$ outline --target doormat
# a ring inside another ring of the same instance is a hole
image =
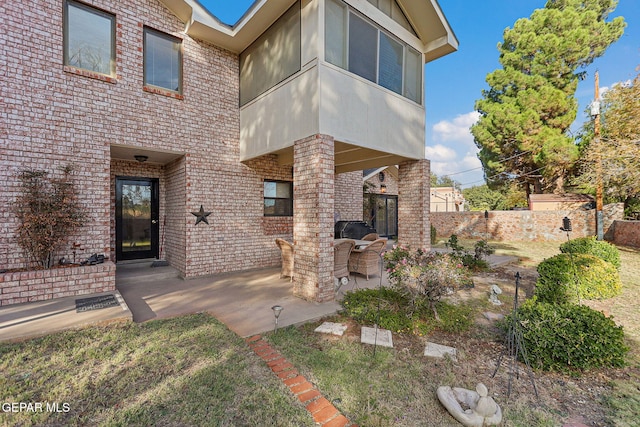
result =
[[[80,299],[75,300],[77,313],[82,312],[112,307],[118,307],[119,303],[118,302],[113,294],[99,296]]]

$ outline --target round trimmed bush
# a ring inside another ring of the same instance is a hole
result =
[[[613,245],[607,242],[597,240],[595,236],[591,236],[589,237],[577,238],[564,243],[560,246],[560,250],[562,253],[585,254],[593,255],[606,261],[609,262],[619,269],[621,265],[619,250]]]
[[[517,313],[527,358],[532,367],[539,369],[568,372],[585,370],[595,368],[625,366],[624,358],[629,348],[624,344],[624,334],[621,326],[617,326],[613,320],[602,313],[583,305],[539,303],[533,298],[526,301],[518,309]],[[501,324],[506,332],[511,324],[511,314]]]
[[[539,264],[537,269],[539,276],[536,286],[535,294],[539,301],[548,303],[557,304],[576,302],[580,299],[607,299],[620,294],[622,286],[618,271],[614,265],[592,255],[578,254],[560,254],[545,260]]]

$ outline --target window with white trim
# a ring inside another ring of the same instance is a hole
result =
[[[325,57],[326,61],[351,72],[403,96],[417,103],[422,104],[422,81],[423,75],[422,54],[418,51],[381,28],[366,18],[357,13],[340,0],[327,0],[325,4]]]

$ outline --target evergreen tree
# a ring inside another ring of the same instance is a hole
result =
[[[607,22],[607,17],[615,8],[617,0],[549,0],[544,8],[535,10],[529,18],[518,19],[513,27],[504,30],[504,41],[498,45],[501,67],[486,76],[490,89],[483,91],[483,98],[476,102],[476,108],[481,114],[480,120],[471,128],[488,183],[493,188],[502,188],[515,179],[524,183],[528,195],[532,183],[536,193],[548,191],[562,192],[565,180],[578,158],[578,148],[568,131],[577,114],[576,90],[579,79],[584,77],[584,71],[579,71],[605,52],[607,47],[621,36],[626,24],[621,16]]]

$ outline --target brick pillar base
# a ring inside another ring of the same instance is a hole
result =
[[[413,161],[406,161],[399,164],[398,194],[398,243],[415,249],[422,248],[430,249],[430,223],[429,219],[430,203],[430,163],[428,159]]]
[[[335,295],[333,275],[334,256],[333,252],[334,188],[334,141],[332,137],[324,135],[314,135],[294,143],[294,217],[293,221],[294,257],[294,295],[307,300],[322,302],[333,300]]]

